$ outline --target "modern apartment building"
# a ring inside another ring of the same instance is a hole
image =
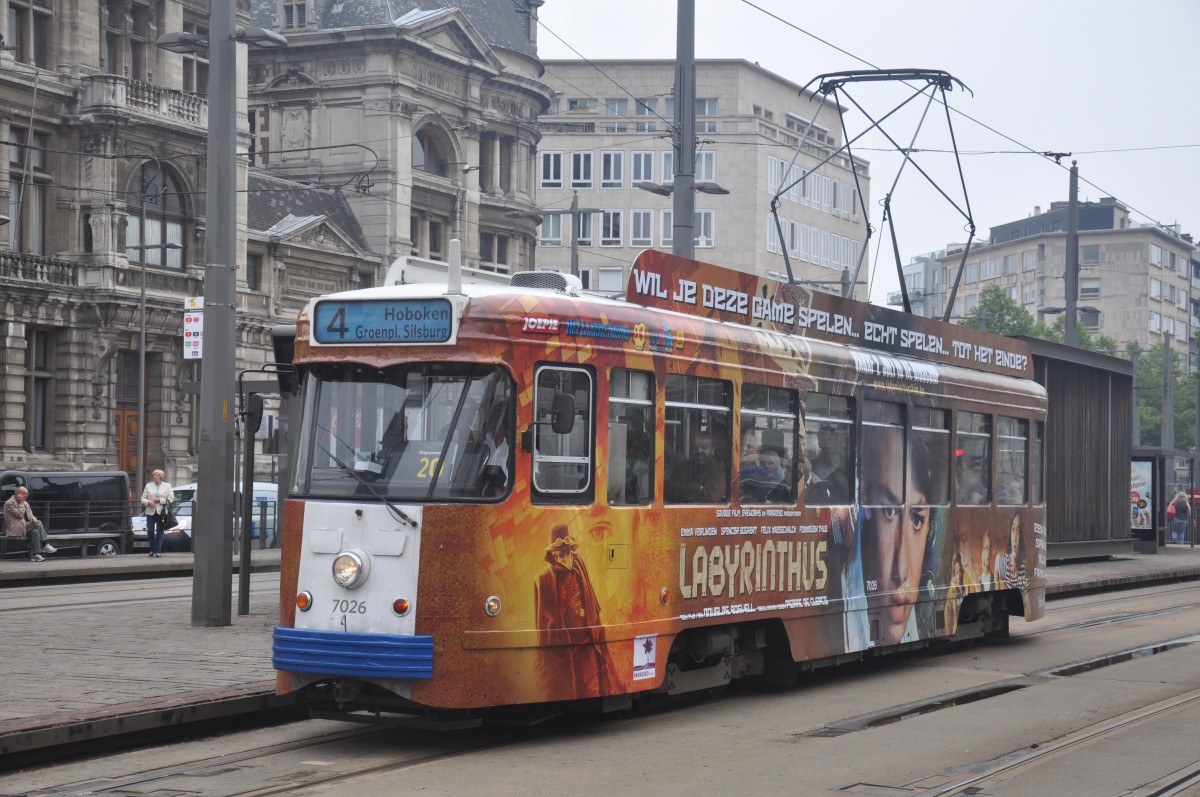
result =
[[[1111,197],[1079,204],[1079,267],[1078,324],[1093,333],[1107,335],[1122,343],[1136,342],[1144,349],[1170,335],[1177,351],[1189,351],[1195,363],[1194,333],[1200,326],[1200,274],[1193,274],[1193,259],[1196,249],[1191,236],[1174,229],[1132,222],[1128,209]],[[988,241],[971,247],[950,316],[956,319],[975,317],[981,290],[996,284],[1036,319],[1052,323],[1054,315],[1065,311],[1067,202],[1054,202],[1046,212],[1037,206],[1029,217],[992,227]],[[915,258],[903,269],[914,313],[939,317],[944,313],[964,246],[951,244],[947,249]],[[889,295],[889,304],[901,305],[899,292]]]
[[[852,274],[865,240],[867,221],[861,208],[869,206],[869,163],[839,155],[819,165],[842,145],[840,108],[801,91],[801,87],[745,60],[699,60],[696,64],[696,132],[695,258],[760,275],[786,272],[782,251],[788,251],[796,277],[816,282],[819,288],[840,292],[843,269]],[[585,61],[547,60],[542,81],[551,88],[550,109],[538,120],[542,138],[536,154],[536,202],[540,209],[560,212],[529,220],[528,235],[537,237],[537,268],[569,271],[573,247],[585,288],[604,293],[623,292],[630,262],[645,248],[673,249],[672,189],[676,151],[672,136],[674,61]],[[782,236],[770,212],[773,198],[783,188],[779,206]],[[581,212],[568,213],[573,199]],[[655,192],[638,189],[648,183]]]

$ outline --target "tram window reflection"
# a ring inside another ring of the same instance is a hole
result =
[[[1044,453],[1045,433],[1044,422],[1038,420],[1034,425],[1034,430],[1030,452],[1031,471],[1030,486],[1030,502],[1035,505],[1040,505],[1044,500]]]
[[[738,459],[739,475],[739,495],[742,503],[795,503],[797,462],[795,434],[798,400],[798,391],[761,385],[745,384],[742,391],[741,434]]]
[[[950,486],[950,432],[949,411],[926,407],[912,407],[911,418],[914,451],[920,451],[927,462],[917,462],[917,466],[925,469],[927,484],[926,502],[933,506],[943,506],[949,504]]]
[[[989,415],[960,411],[957,415],[956,484],[956,502],[961,505],[986,505],[991,503],[991,438],[992,420]]]
[[[654,493],[654,382],[652,373],[617,368],[613,370],[610,379],[610,388],[608,430],[608,498],[610,505],[644,505],[650,503]]]
[[[805,503],[809,505],[843,505],[849,503],[852,495],[854,458],[852,454],[853,426],[853,403],[847,398],[810,392],[806,400],[805,441],[810,472],[806,484]]]
[[[1028,445],[1028,420],[1001,416],[997,419],[996,440],[997,479],[996,496],[997,503],[1003,505],[1023,505],[1026,499],[1026,485],[1025,476]]]
[[[589,500],[593,492],[591,451],[593,447],[592,401],[593,381],[591,372],[585,369],[547,366],[538,368],[535,379],[534,409],[533,482],[535,496],[560,502],[567,498],[573,502]],[[554,431],[555,400],[558,395],[572,396],[574,406],[573,424],[570,431],[562,434]]]
[[[730,444],[731,388],[728,382],[684,375],[668,375],[666,385],[665,451],[667,471],[664,481],[666,503],[686,504],[726,503],[729,499],[730,466],[731,458]]]

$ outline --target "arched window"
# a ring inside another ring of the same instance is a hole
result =
[[[448,176],[448,165],[444,148],[431,131],[427,130],[421,130],[413,137],[412,165],[413,169],[443,177]]]
[[[127,194],[128,212],[125,245],[130,262],[181,270],[186,259],[184,227],[185,223],[185,208],[179,185],[166,167],[152,160],[142,165],[132,177]]]

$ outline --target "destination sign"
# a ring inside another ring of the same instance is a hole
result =
[[[446,298],[428,299],[383,299],[319,300],[315,306],[312,328],[313,339],[317,344],[336,345],[441,343],[450,339],[453,329],[453,315],[451,303]]]

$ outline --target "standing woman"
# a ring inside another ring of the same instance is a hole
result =
[[[160,557],[164,535],[165,518],[175,498],[170,484],[164,482],[164,471],[156,469],[152,474],[152,482],[146,485],[142,497],[142,503],[145,508],[147,535],[150,546],[149,557]]]
[[[1178,491],[1172,500],[1171,506],[1175,509],[1170,521],[1170,527],[1171,541],[1175,543],[1186,543],[1190,515],[1190,508],[1187,494],[1182,491]]]

